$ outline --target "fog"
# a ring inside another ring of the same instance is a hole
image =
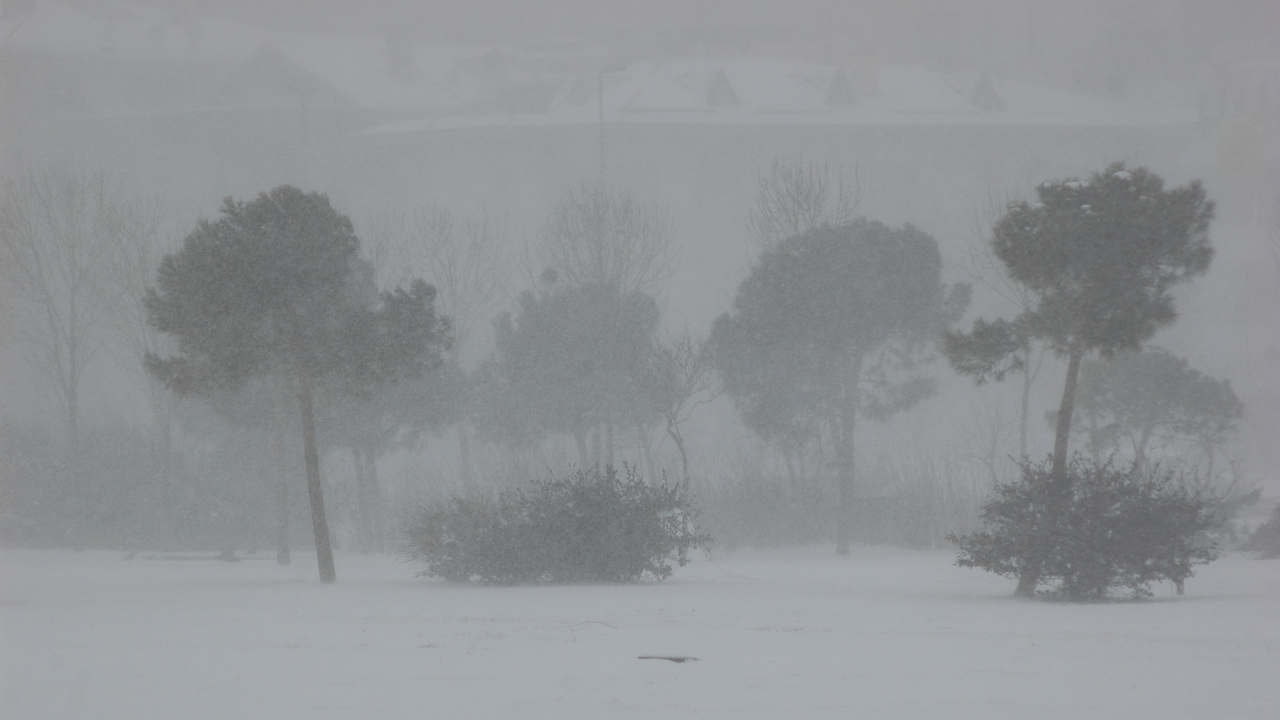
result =
[[[1229,380],[1245,407],[1244,420],[1221,451],[1217,474],[1273,498],[1280,487],[1280,452],[1271,438],[1280,422],[1280,331],[1271,311],[1280,299],[1280,267],[1276,264],[1277,120],[1280,115],[1280,8],[1269,2],[1072,1],[754,2],[709,1],[464,3],[215,1],[117,2],[6,0],[0,37],[3,100],[0,151],[6,176],[53,167],[100,174],[120,199],[146,198],[156,224],[153,266],[203,219],[215,220],[224,197],[248,200],[283,183],[324,194],[351,219],[384,290],[417,274],[441,286],[441,268],[413,247],[425,237],[413,219],[446,214],[460,246],[483,234],[479,299],[442,291],[438,308],[468,332],[451,353],[468,373],[494,354],[493,319],[518,309],[521,292],[538,291],[548,217],[571,194],[602,185],[658,212],[669,234],[670,273],[647,289],[661,312],[658,334],[705,338],[760,255],[748,224],[763,179],[776,162],[803,164],[854,190],[854,215],[918,227],[939,243],[944,283],[972,282],[974,298],[961,324],[1010,310],[975,257],[1007,201],[1030,197],[1037,183],[1098,171],[1114,160],[1149,167],[1173,186],[1200,179],[1219,208],[1210,233],[1217,255],[1207,276],[1177,289],[1179,320],[1151,340],[1211,377]],[[881,497],[908,466],[983,483],[1016,453],[1017,386],[1011,382],[975,387],[936,357],[928,369],[938,394],[886,423],[863,422],[857,443],[869,495]],[[474,469],[464,469],[456,429],[443,425],[377,459],[388,503],[464,489],[463,474],[499,488],[582,462],[571,436],[552,433],[533,446],[473,438]],[[90,432],[156,432],[155,399],[139,360],[113,323],[85,327],[92,356],[84,365],[76,411]],[[0,358],[3,419],[11,434],[34,432],[56,443],[64,425],[57,377],[30,345],[31,297],[8,285]],[[747,431],[726,394],[692,413],[684,429],[692,477],[712,489],[785,475],[785,458]],[[1042,415],[1057,407],[1065,364],[1050,354],[1032,389],[1027,453],[1042,458],[1054,437]],[[324,479],[335,499],[339,539],[354,537],[351,458],[335,450],[324,454]],[[208,420],[172,422],[188,467],[207,467],[234,429],[200,430]],[[679,450],[656,429],[647,451],[635,437],[617,440],[616,461],[675,475]],[[126,305],[155,281],[147,273],[91,302]],[[261,528],[237,545],[263,543]]]
[[[1277,706],[1278,572],[1280,518],[1280,2],[1241,0],[0,0],[0,715],[7,717],[384,717],[421,709],[458,717],[1135,717],[1269,717]],[[1080,323],[1064,331],[1036,304],[1066,272],[1037,287],[992,240],[1054,233],[1061,216],[1168,238],[1184,222],[1190,250],[1088,307],[1148,299],[1158,326],[1165,280],[1178,317],[1136,347]],[[982,556],[980,522],[1008,488],[1028,488],[1035,529],[1051,538],[1011,541],[1015,570]],[[1130,496],[1070,505],[1097,486],[1172,503],[1157,520],[1129,521]],[[1004,355],[977,370],[962,350],[990,320]],[[1154,558],[1175,506],[1187,509],[1176,549]],[[1196,182],[1214,205],[1209,270],[1194,220],[1209,214]],[[1073,583],[1115,544],[1092,588]],[[1078,458],[1068,483],[1064,437]]]

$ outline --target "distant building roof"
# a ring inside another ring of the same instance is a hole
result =
[[[49,0],[38,0],[28,11],[0,20],[0,47],[13,51],[32,52],[65,57],[209,62],[226,64],[244,61],[269,38],[269,34],[259,29],[190,16],[175,15],[163,10],[134,6],[123,3],[109,3],[94,13]]]
[[[113,2],[110,13],[92,13],[48,0],[41,0],[30,10],[0,22],[0,46],[11,51],[93,60],[107,58],[174,64],[178,61],[233,66],[239,77],[256,73],[287,79],[285,93],[306,79],[349,106],[421,113],[420,119],[367,127],[365,134],[405,132],[460,126],[575,124],[598,122],[602,112],[608,122],[777,124],[1151,125],[1194,121],[1196,112],[1140,113],[1118,103],[976,73],[945,73],[918,66],[857,67],[854,84],[841,66],[755,56],[663,57],[616,65],[605,49],[565,40],[514,47],[425,46],[403,36],[343,36],[272,32]],[[235,103],[234,91],[216,96],[223,105]]]

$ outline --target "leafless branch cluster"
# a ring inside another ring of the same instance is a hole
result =
[[[991,242],[991,231],[1012,201],[1012,196],[1001,196],[992,194],[984,205],[972,218],[972,226],[962,264],[966,272],[974,282],[980,284],[1010,304],[1011,308],[1019,312],[1028,311],[1034,308],[1034,299],[1026,286],[1014,281],[1008,276],[1003,263],[994,253]]]
[[[958,450],[962,457],[980,464],[988,477],[997,480],[1005,480],[1013,463],[1004,462],[1013,457],[1018,448],[1013,447],[1014,437],[1019,431],[1020,417],[1010,417],[1000,399],[984,396],[979,398],[968,415],[953,422],[953,428],[959,443]]]
[[[119,301],[111,304],[108,320],[130,361],[140,362],[147,353],[162,354],[165,350],[165,337],[149,325],[143,299],[148,289],[154,284],[156,272],[164,255],[174,250],[173,238],[166,234],[163,209],[156,198],[141,197],[127,200],[117,204],[114,220],[114,241],[109,264],[105,268]]]
[[[509,267],[506,229],[483,216],[476,218],[457,218],[449,209],[434,205],[423,205],[406,214],[388,214],[374,219],[365,226],[366,247],[378,273],[395,284],[404,284],[414,277],[423,277],[437,288],[437,309],[451,319],[455,343],[461,347],[477,326],[495,312],[507,286]]]
[[[686,332],[681,335],[669,337],[656,345],[657,358],[664,383],[658,405],[668,437],[674,442],[680,455],[682,466],[681,481],[687,481],[689,477],[688,456],[682,427],[699,406],[712,402],[718,397],[721,391],[713,364],[704,344]]]
[[[717,376],[709,354],[704,345],[687,332],[680,335],[672,335],[657,345],[660,360],[667,370],[666,376],[669,380],[666,396],[669,401],[665,413],[669,425],[676,425],[684,422],[697,406],[713,401],[720,393]]]
[[[659,293],[674,271],[674,253],[671,226],[662,208],[639,201],[628,191],[614,192],[603,186],[584,186],[554,208],[540,231],[535,252],[537,261],[557,272],[561,279],[572,285],[605,284],[614,286],[623,294],[638,292]]]
[[[825,225],[834,226],[850,222],[861,200],[861,187],[856,173],[851,183],[847,182],[842,174],[837,174],[833,185],[828,166],[803,161],[775,159],[768,173],[760,177],[757,199],[748,217],[748,233],[760,251],[770,249],[783,240]]]
[[[967,273],[973,281],[982,285],[1001,298],[1019,313],[1032,311],[1035,306],[1035,301],[1028,287],[1015,281],[1007,274],[1004,264],[995,254],[990,241],[990,231],[1012,201],[1008,196],[1001,199],[992,194],[984,208],[975,215],[966,254],[962,262]],[[1028,340],[1021,351],[1022,379],[1019,418],[1019,458],[1028,454],[1029,404],[1031,389],[1042,367],[1048,347],[1045,342]]]
[[[102,173],[59,169],[25,172],[5,182],[0,203],[0,272],[9,286],[16,322],[12,332],[27,350],[30,361],[49,377],[59,394],[66,422],[74,440],[78,415],[78,389],[86,366],[104,342],[96,327],[109,317],[119,290],[110,282],[114,248],[120,243],[122,223],[119,198]]]

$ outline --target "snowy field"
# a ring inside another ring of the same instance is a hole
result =
[[[317,584],[313,556],[297,555],[292,567],[280,568],[264,553],[233,563],[141,553],[131,562],[112,552],[0,551],[0,672],[4,683],[0,717],[123,719],[580,718],[1016,718],[1020,720],[1051,718],[1276,718],[1280,707],[1280,563],[1232,555],[1201,569],[1180,599],[1162,585],[1152,601],[1081,605],[1012,599],[1013,582],[951,565],[951,553],[864,548],[838,559],[826,548],[701,556],[666,582],[624,586],[514,587],[455,586],[414,577],[416,568],[391,557],[338,555],[338,585]],[[640,656],[691,656],[683,664]]]

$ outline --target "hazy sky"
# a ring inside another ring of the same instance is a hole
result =
[[[821,62],[847,64],[870,58],[879,62],[922,63],[942,69],[980,69],[1093,94],[1159,96],[1165,83],[1184,83],[1211,68],[1260,59],[1280,60],[1280,2],[1267,0],[478,0],[442,2],[399,0],[138,0],[143,3],[276,29],[354,33],[405,32],[430,43],[506,43],[537,39],[568,39],[603,42],[638,55],[696,52],[771,54]],[[103,0],[63,0],[84,5]]]
[[[1005,52],[1041,43],[1077,42],[1076,52],[1085,53],[1109,45],[1154,46],[1161,55],[1205,51],[1234,56],[1267,53],[1280,26],[1280,3],[1269,0],[478,0],[443,2],[394,0],[143,0],[141,2],[273,27],[336,31],[382,32],[411,26],[420,36],[430,40],[471,39],[511,40],[535,37],[616,38],[641,36],[722,38],[737,35],[792,44],[861,42],[918,51],[952,43],[966,53]]]
[[[1088,95],[1141,102],[1173,97],[1167,106],[1193,109],[1200,78],[1245,61],[1280,61],[1280,0],[476,0],[445,2],[386,0],[55,0],[109,16],[124,1],[277,30],[377,34],[402,31],[428,43],[517,43],[527,40],[564,39],[598,43],[626,56],[760,54],[831,63],[922,63],[938,69],[989,70],[998,77],[1023,79]],[[99,83],[83,82],[96,118],[93,123],[31,121],[31,136],[10,143],[28,158],[77,152],[102,161],[149,192],[161,187],[182,210],[186,227],[228,193],[243,197],[286,181],[326,190],[357,214],[375,203],[404,206],[425,199],[470,211],[480,206],[513,215],[513,242],[524,241],[561,189],[595,174],[605,135],[594,128],[548,132],[546,142],[449,146],[454,137],[427,133],[371,139],[335,135],[308,145],[285,113],[282,125],[234,125],[232,114],[181,113],[158,120],[147,105],[133,122],[116,119]],[[1213,171],[1217,148],[1246,147],[1240,155],[1267,158],[1265,134],[1257,144],[1253,125],[1236,123],[1136,134],[1070,132],[1036,143],[1030,130],[1019,137],[935,134],[936,145],[925,147],[885,133],[823,136],[818,132],[755,134],[726,127],[719,136],[675,127],[610,127],[609,167],[648,199],[676,203],[679,233],[700,243],[685,254],[689,268],[712,262],[738,239],[757,170],[774,154],[810,154],[840,168],[861,170],[868,183],[865,212],[890,222],[914,221],[955,244],[969,232],[970,218],[987,194],[1018,190],[1040,180],[1091,170],[1116,157],[1151,163],[1173,183]],[[1251,256],[1228,251],[1256,233],[1242,217],[1255,200],[1239,188],[1259,184],[1252,178],[1229,185],[1221,178],[1208,179],[1223,216],[1215,229],[1224,249],[1211,284],[1232,289],[1206,308],[1232,307],[1235,284],[1216,280],[1228,271],[1259,265]],[[735,266],[710,282],[703,271],[688,270],[685,295],[673,294],[671,318],[705,324],[726,306],[740,276]],[[1225,376],[1236,369],[1210,346],[1193,359],[1204,372]],[[10,383],[9,392],[35,393],[42,385]],[[8,10],[35,0],[0,0]],[[57,83],[39,97],[62,98]],[[4,105],[17,116],[32,106]],[[919,158],[918,166],[903,166],[902,157]],[[314,124],[313,141],[327,127]]]

